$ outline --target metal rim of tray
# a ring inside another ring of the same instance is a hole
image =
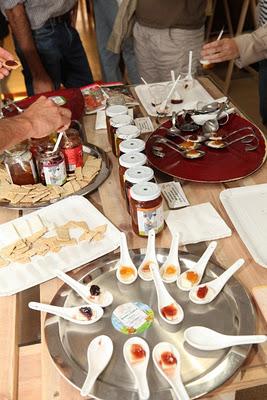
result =
[[[57,317],[47,314],[44,326],[45,339],[50,355],[58,370],[67,381],[79,390],[85,379],[87,371],[86,349],[90,341],[96,336],[103,333],[111,336],[114,342],[114,350],[112,362],[102,374],[95,385],[91,394],[95,398],[106,400],[114,400],[119,398],[123,400],[138,400],[138,393],[130,374],[129,381],[124,377],[126,365],[122,363],[122,346],[118,349],[119,341],[125,342],[130,336],[118,332],[111,326],[111,313],[118,305],[135,299],[129,298],[130,288],[137,284],[142,288],[146,287],[145,295],[151,298],[146,301],[141,297],[135,300],[146,302],[155,311],[155,320],[153,326],[141,335],[149,342],[151,352],[156,343],[163,340],[175,343],[173,335],[177,336],[175,344],[180,347],[182,369],[191,359],[193,368],[188,379],[188,371],[186,371],[185,385],[191,400],[200,397],[217,388],[230,378],[241,366],[246,359],[251,349],[251,345],[236,346],[223,350],[208,353],[194,349],[186,343],[181,343],[181,336],[185,328],[191,325],[201,325],[201,323],[189,323],[194,318],[209,319],[202,325],[229,334],[255,334],[255,317],[254,308],[249,295],[243,287],[235,278],[231,278],[225,286],[223,293],[210,304],[212,319],[205,305],[201,306],[195,305],[188,300],[188,293],[186,302],[181,299],[186,296],[177,287],[175,283],[166,286],[185,310],[185,320],[173,331],[158,322],[157,303],[150,287],[154,282],[141,282],[130,285],[123,285],[117,282],[114,272],[116,262],[119,258],[118,254],[111,253],[81,267],[79,271],[71,274],[75,279],[80,280],[84,283],[97,283],[106,278],[106,285],[113,285],[107,289],[113,291],[114,303],[106,309],[103,318],[91,327],[100,324],[98,328],[94,328],[90,335],[87,331],[79,332],[81,326],[71,324]],[[148,377],[151,393],[150,400],[173,400],[171,389],[157,372],[154,367],[150,355],[150,363],[148,369]],[[58,291],[50,304],[61,306],[81,305],[82,301],[65,283]],[[179,253],[182,270],[190,267],[200,258],[187,253]],[[221,274],[224,270],[210,261],[203,281],[207,281]],[[135,265],[139,265],[145,254],[145,249],[131,250],[131,255]],[[157,257],[160,264],[166,260],[169,249],[157,249]],[[207,362],[212,364],[214,358],[214,364],[201,371],[200,364]],[[200,369],[196,379],[192,378],[196,368]],[[118,304],[115,297],[121,297],[121,289],[124,294]],[[120,365],[120,375],[116,377],[116,369]],[[73,339],[78,332],[78,345]],[[77,361],[78,354],[81,350],[81,360]],[[110,274],[114,274],[114,283],[110,278]],[[114,374],[114,386],[110,383]],[[75,352],[69,351],[74,344]],[[228,310],[221,309],[222,303]],[[115,363],[116,356],[120,358]],[[86,346],[82,345],[85,339]],[[105,324],[107,329],[102,329]],[[155,343],[154,336],[158,339]]]

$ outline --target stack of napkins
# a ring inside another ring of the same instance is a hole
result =
[[[176,232],[180,232],[180,244],[184,245],[213,240],[231,236],[232,233],[230,228],[226,224],[215,209],[210,203],[204,203],[202,204],[188,207],[178,210],[169,210],[165,212],[165,220],[172,234]]]

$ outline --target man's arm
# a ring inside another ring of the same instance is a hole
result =
[[[32,36],[30,24],[23,4],[17,4],[16,6],[10,9],[6,9],[5,11],[14,35],[20,47],[23,52],[32,74],[34,93],[36,94],[48,91],[54,90],[54,86],[52,81],[45,70],[42,64],[41,60],[39,56]]]
[[[0,120],[0,152],[22,141],[32,137],[39,138],[46,136],[55,131],[67,129],[70,123],[71,113],[68,109],[56,106],[52,101],[42,96],[40,98],[21,114],[17,116]]]

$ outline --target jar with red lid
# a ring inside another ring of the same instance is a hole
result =
[[[110,123],[110,119],[120,115],[126,115],[128,114],[128,110],[127,106],[123,105],[111,105],[106,108],[106,124],[108,139],[111,146],[112,142],[111,129]]]
[[[21,185],[34,184],[37,182],[37,175],[33,158],[32,154],[27,143],[23,142],[13,147],[8,150],[5,150],[4,155],[4,163],[9,176],[13,184]]]
[[[145,166],[142,166],[138,167],[134,167],[126,170],[124,175],[125,181],[125,194],[127,209],[128,212],[130,212],[129,204],[130,200],[130,190],[133,185],[139,183],[149,182],[153,182],[154,180],[154,172],[152,168]]]
[[[41,182],[45,185],[55,185],[62,186],[66,181],[67,177],[65,161],[63,153],[59,150],[55,151],[49,148],[39,154],[38,159],[38,165],[39,175]]]
[[[132,222],[132,227],[134,232],[138,235],[144,237],[148,237],[149,230],[154,229],[156,234],[160,233],[164,227],[163,204],[160,187],[156,183],[150,182],[135,184],[130,190],[130,211]]]
[[[119,157],[119,147],[120,143],[124,140],[132,139],[136,138],[140,136],[140,131],[138,127],[134,125],[128,125],[117,129],[116,131],[115,138],[115,148],[116,156]]]
[[[129,139],[127,140],[123,140],[119,145],[119,149],[120,155],[125,154],[127,154],[135,152],[140,152],[140,153],[144,152],[145,148],[145,141],[144,141],[141,139]]]
[[[83,166],[83,151],[82,142],[79,133],[79,131],[73,128],[68,128],[62,138],[61,143],[61,150],[64,156],[65,160],[67,173],[73,173],[76,168]]]
[[[113,154],[116,156],[115,141],[115,135],[118,128],[121,128],[125,126],[131,125],[133,122],[133,120],[131,116],[127,114],[128,115],[118,115],[110,119],[110,129],[111,145]]]
[[[122,196],[124,197],[125,195],[125,188],[124,183],[125,185],[125,179],[124,175],[126,170],[133,167],[142,166],[146,164],[147,158],[143,153],[131,153],[129,154],[123,154],[119,159],[119,177],[121,189]]]

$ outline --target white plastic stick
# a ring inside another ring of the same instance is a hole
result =
[[[56,152],[57,151],[59,146],[64,133],[66,132],[63,131],[59,132],[59,134],[57,140],[53,149],[53,152]]]

